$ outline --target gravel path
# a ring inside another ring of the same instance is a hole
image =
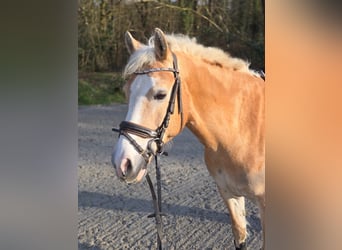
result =
[[[119,124],[124,119],[127,109],[127,105],[113,105],[109,106],[85,106],[79,107],[78,116],[79,146],[78,181],[78,249],[92,249],[96,250],[105,249],[156,249],[156,233],[154,220],[146,217],[153,212],[150,192],[146,182],[130,185],[124,184],[117,179],[110,161],[112,149],[117,139],[117,135],[112,132],[111,128]],[[187,128],[182,134],[177,137],[168,149],[169,156],[160,158],[162,173],[162,210],[168,215],[163,218],[165,243],[169,249],[234,249],[229,216],[213,180],[209,175],[203,160],[203,147]],[[259,249],[261,245],[261,228],[257,208],[247,200],[247,219],[249,223],[248,230],[249,235],[248,240],[249,249]],[[150,165],[149,170],[154,180],[154,167]]]

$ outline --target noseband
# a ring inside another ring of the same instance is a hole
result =
[[[182,128],[183,118],[182,108],[181,91],[181,83],[176,55],[172,52],[173,60],[173,68],[153,68],[134,72],[134,74],[139,75],[147,74],[155,72],[173,72],[175,80],[172,89],[166,113],[162,122],[160,126],[155,130],[148,128],[132,122],[126,121],[122,121],[119,126],[119,128],[113,128],[112,130],[119,133],[119,136],[122,135],[126,137],[129,142],[133,145],[135,149],[144,159],[147,164],[151,156],[157,154],[162,154],[164,145],[163,139],[165,132],[169,125],[169,121],[171,116],[174,112],[175,100],[177,95],[178,108],[178,112],[181,116],[181,124],[180,129]],[[145,139],[150,138],[150,139],[147,145],[147,149],[145,150],[136,142],[130,134],[133,134],[140,137]],[[152,145],[154,142],[157,146],[157,150],[155,153],[152,149]]]

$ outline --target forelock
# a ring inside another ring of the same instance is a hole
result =
[[[125,78],[133,74],[146,66],[152,64],[156,62],[156,57],[154,52],[154,48],[149,46],[144,46],[144,47],[136,51],[131,55],[127,64],[124,70],[123,75]]]

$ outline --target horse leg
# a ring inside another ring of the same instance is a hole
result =
[[[219,189],[222,197],[228,209],[230,216],[232,225],[232,229],[234,237],[234,241],[236,250],[247,250],[246,240],[247,236],[247,225],[245,207],[245,201],[244,197],[234,197],[228,194],[228,192],[221,192],[220,187]]]
[[[240,196],[236,196],[232,194],[228,187],[226,178],[218,171],[219,167],[217,167],[217,156],[208,148],[206,148],[205,153],[205,161],[208,169],[210,173],[214,179],[217,185],[219,192],[225,203],[228,209],[230,215],[233,234],[234,238],[234,242],[236,250],[247,250],[246,240],[247,236],[247,225],[245,207],[245,201],[244,197]]]
[[[228,208],[230,215],[232,224],[232,228],[235,240],[234,239],[235,243],[236,250],[240,249],[241,250],[247,250],[246,242],[247,234],[247,225],[245,207],[245,201],[244,197],[240,197],[236,198],[232,198],[226,199],[226,204]]]

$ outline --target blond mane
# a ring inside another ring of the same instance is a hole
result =
[[[179,34],[173,34],[171,35],[165,35],[166,39],[170,48],[174,52],[182,52],[194,57],[200,58],[207,63],[214,65],[218,65],[222,67],[229,68],[234,70],[248,73],[254,75],[259,76],[259,74],[249,68],[249,63],[241,59],[232,57],[230,54],[218,48],[210,47],[206,47],[196,42],[196,38],[190,38],[187,36]],[[140,69],[146,65],[155,63],[156,59],[154,51],[154,35],[148,40],[148,45],[144,45],[143,47],[132,54],[127,65],[126,66],[123,74],[126,77],[132,74]]]

